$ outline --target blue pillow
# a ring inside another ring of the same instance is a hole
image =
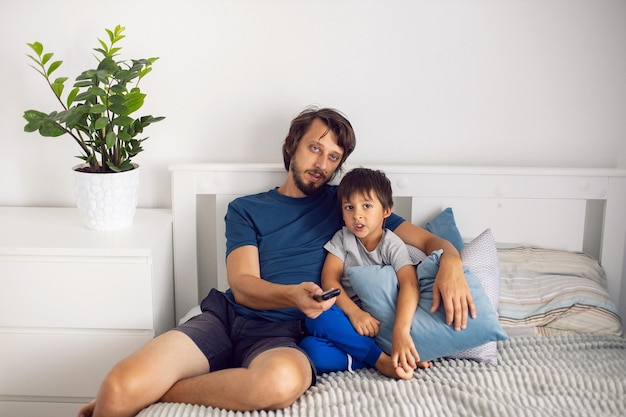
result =
[[[424,228],[428,231],[439,237],[447,240],[460,252],[464,245],[463,240],[457,227],[452,209],[448,207],[427,223]]]
[[[445,322],[445,311],[442,304],[435,313],[430,313],[433,297],[432,289],[439,266],[439,262],[442,250],[434,252],[418,265],[417,270],[420,292],[420,300],[412,323],[411,334],[422,361],[428,361],[448,356],[465,350],[483,345],[488,342],[508,339],[506,334],[499,323],[497,314],[479,280],[467,267],[464,270],[477,311],[476,319],[469,318],[467,328],[463,330],[457,331]],[[398,290],[397,276],[392,266],[369,265],[346,268],[351,282],[362,303],[364,309],[382,322],[375,342],[386,352],[391,353],[392,332],[395,319]]]

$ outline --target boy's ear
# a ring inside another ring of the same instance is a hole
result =
[[[388,218],[391,214],[392,212],[392,208],[386,208],[383,210],[383,214],[384,218]]]

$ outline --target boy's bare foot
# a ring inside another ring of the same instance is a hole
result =
[[[95,408],[96,400],[94,399],[88,404],[82,407],[79,411],[77,415],[77,417],[91,417],[93,414]]]
[[[433,366],[431,361],[423,362],[425,361],[421,361],[417,363],[418,368],[422,369],[426,369],[431,367]]]
[[[395,367],[393,364],[390,356],[383,352],[380,356],[375,365],[375,368],[382,374],[388,377],[407,380],[413,378],[413,369],[406,370],[399,366]]]

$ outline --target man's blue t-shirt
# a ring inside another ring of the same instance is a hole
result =
[[[225,218],[226,226],[226,256],[236,248],[249,245],[256,246],[259,252],[260,272],[262,278],[273,283],[290,285],[308,281],[320,284],[321,273],[326,254],[324,245],[343,225],[341,210],[336,196],[337,186],[327,184],[318,195],[301,198],[288,197],[279,193],[277,188],[266,192],[237,198],[229,204]],[[237,304],[229,288],[225,294],[238,313],[248,317],[260,317],[271,321],[303,319],[305,315],[296,308],[269,310],[255,310]],[[393,230],[405,220],[393,213],[386,221],[386,227]]]

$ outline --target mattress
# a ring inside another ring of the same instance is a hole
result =
[[[237,412],[196,405],[169,403],[153,404],[139,413],[138,417],[191,417],[244,416],[256,417],[289,416],[309,417],[326,416],[411,416],[590,416],[626,416],[626,339],[617,336],[579,334],[542,337],[520,337],[498,342],[498,365],[494,366],[466,359],[446,359],[435,361],[434,368],[416,371],[413,379],[406,381],[389,379],[370,369],[363,369],[353,373],[345,372],[320,375],[317,385],[311,388],[289,408],[271,411]]]

